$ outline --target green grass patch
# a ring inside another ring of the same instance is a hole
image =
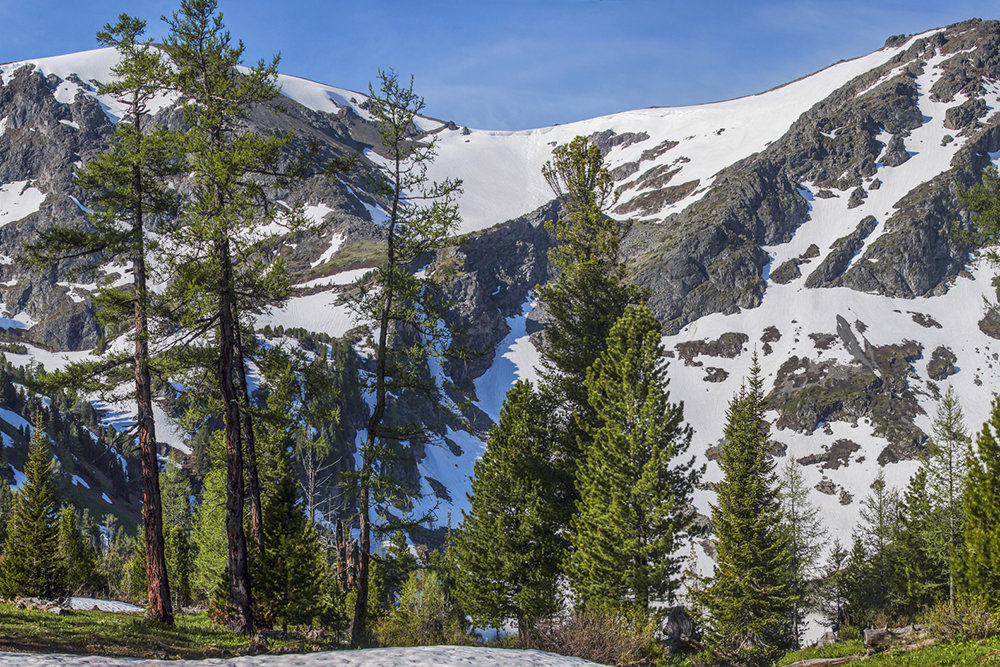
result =
[[[173,627],[162,625],[139,614],[116,614],[93,611],[65,611],[59,615],[39,610],[21,610],[9,604],[0,603],[0,650],[101,655],[117,657],[162,658],[185,658],[228,657],[250,653],[252,648],[258,651],[263,647],[251,647],[251,637],[235,635],[210,621],[207,614],[179,614]],[[290,632],[287,637],[267,639],[266,651],[284,653],[334,649],[341,646],[332,642],[317,643]]]
[[[951,643],[938,643],[931,646],[911,651],[892,651],[872,656],[865,661],[865,667],[879,667],[883,666],[902,667],[916,667],[972,665],[1000,665],[1000,637],[994,637],[990,639]]]
[[[788,665],[800,661],[821,658],[834,658],[855,655],[863,655],[866,651],[860,639],[851,641],[839,642],[821,647],[809,647],[787,653],[784,657],[779,660],[778,665]]]

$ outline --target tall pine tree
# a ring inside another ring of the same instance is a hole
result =
[[[964,546],[960,552],[962,577],[960,589],[967,593],[984,596],[995,605],[1000,603],[1000,396],[994,396],[990,418],[984,423],[976,440],[975,449],[969,448],[967,467],[967,481],[963,500],[964,516]]]
[[[948,571],[948,596],[950,603],[954,605],[957,557],[962,545],[962,533],[963,515],[962,501],[966,480],[966,460],[970,439],[965,425],[963,412],[953,387],[950,386],[939,404],[933,425],[933,432],[924,466],[927,472],[927,484],[932,506],[933,519],[931,528],[930,545],[932,554],[942,569]]]
[[[77,172],[77,182],[89,195],[91,230],[57,226],[48,230],[30,247],[34,261],[54,263],[90,258],[108,264],[124,261],[131,265],[132,283],[129,289],[102,286],[95,297],[103,325],[110,331],[131,330],[132,353],[123,353],[106,347],[100,360],[78,363],[51,378],[52,385],[74,384],[112,390],[132,376],[137,409],[136,437],[138,442],[143,489],[143,518],[150,615],[163,623],[173,623],[164,555],[163,531],[152,393],[150,326],[156,309],[155,296],[146,285],[151,274],[150,257],[157,247],[150,232],[158,227],[154,222],[177,212],[178,193],[167,185],[170,177],[181,173],[181,150],[177,133],[152,126],[152,103],[168,84],[169,69],[159,49],[140,39],[145,29],[145,22],[122,13],[116,25],[106,25],[98,35],[99,43],[116,48],[122,57],[111,70],[114,81],[100,85],[98,93],[115,97],[126,109],[125,117],[117,125],[109,148]]]
[[[288,279],[282,261],[273,255],[278,236],[264,232],[272,223],[293,232],[302,228],[301,206],[289,212],[275,205],[275,187],[289,185],[290,172],[281,168],[291,134],[259,135],[249,129],[249,116],[278,97],[277,60],[240,69],[245,45],[233,42],[225,28],[215,0],[182,0],[181,9],[166,20],[171,30],[163,45],[176,70],[171,83],[181,95],[191,179],[180,218],[165,237],[174,261],[175,278],[169,288],[180,327],[192,337],[210,334],[210,346],[189,348],[191,365],[214,368],[215,389],[221,408],[226,456],[226,528],[229,551],[228,571],[234,630],[243,634],[253,630],[251,583],[243,515],[245,498],[249,490],[251,531],[258,550],[263,548],[261,496],[246,368],[251,351],[248,321],[251,315],[288,297]]]
[[[16,495],[12,519],[9,523],[5,550],[0,562],[0,595],[9,598],[20,596],[51,598],[61,595],[64,591],[65,573],[60,555],[57,507],[58,500],[53,488],[53,460],[50,455],[40,415],[36,415],[29,447],[29,456],[24,470],[25,480]]]
[[[711,518],[716,556],[714,576],[694,593],[705,617],[706,642],[712,654],[724,663],[752,666],[772,665],[790,645],[786,628],[794,598],[785,576],[788,566],[787,538],[782,534],[779,487],[770,456],[769,425],[765,418],[763,378],[755,355],[749,378],[728,407],[720,465],[724,477],[715,487],[717,501],[712,506]]]
[[[587,372],[588,402],[597,418],[587,428],[583,462],[577,470],[578,512],[571,522],[570,540],[574,548],[566,567],[571,585],[585,608],[606,611],[627,611],[644,618],[652,612],[655,604],[673,599],[682,563],[678,550],[691,531],[695,512],[690,498],[701,473],[693,458],[684,461],[693,431],[683,423],[683,406],[669,402],[659,324],[649,309],[630,305],[609,333],[605,349]]]
[[[781,487],[782,532],[787,541],[789,555],[787,576],[791,592],[796,598],[793,604],[791,619],[791,637],[793,646],[798,647],[801,641],[802,625],[805,615],[805,604],[811,592],[810,583],[813,579],[825,532],[819,518],[819,510],[809,501],[809,492],[798,462],[790,456],[782,472]]]
[[[362,378],[374,399],[364,440],[359,447],[360,468],[351,478],[358,500],[360,562],[356,584],[357,595],[351,627],[351,646],[362,646],[368,642],[369,574],[372,532],[391,532],[396,526],[375,526],[372,515],[373,507],[406,504],[413,491],[394,481],[390,469],[399,441],[423,437],[419,425],[386,423],[387,408],[394,396],[421,394],[442,410],[445,402],[433,376],[423,373],[429,357],[441,356],[451,337],[442,320],[447,304],[441,300],[441,275],[412,274],[410,264],[442,247],[460,221],[455,200],[461,189],[460,180],[430,181],[426,172],[435,155],[433,139],[419,140],[412,136],[413,125],[424,106],[424,100],[414,92],[412,78],[406,86],[395,72],[379,71],[379,89],[370,84],[369,111],[379,131],[386,160],[375,181],[375,192],[388,202],[388,216],[383,224],[386,234],[386,261],[374,270],[370,281],[362,279],[351,306],[364,319],[375,323],[372,333],[373,372]]]
[[[469,500],[471,507],[454,536],[453,554],[457,560],[459,598],[474,622],[483,627],[499,627],[514,620],[522,637],[529,633],[535,621],[558,610],[558,580],[564,539],[560,532],[560,514],[555,512],[551,498],[553,483],[550,461],[552,445],[543,404],[529,382],[519,381],[507,392],[498,422],[491,430],[482,457],[476,461]]]

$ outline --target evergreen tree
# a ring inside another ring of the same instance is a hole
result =
[[[763,380],[755,355],[749,378],[729,405],[720,462],[724,478],[715,486],[717,499],[711,510],[711,523],[715,538],[716,559],[714,576],[694,592],[704,614],[706,642],[711,653],[723,663],[753,666],[772,664],[789,646],[787,626],[794,600],[785,576],[789,558],[787,539],[780,529],[780,493],[773,462],[770,458],[769,425],[765,418]]]
[[[379,550],[379,565],[377,576],[379,580],[377,588],[382,592],[383,599],[377,602],[383,607],[387,608],[394,603],[409,575],[418,568],[419,564],[417,558],[410,550],[404,531],[400,530],[394,532]]]
[[[569,538],[573,547],[566,569],[571,585],[586,609],[626,610],[645,619],[653,610],[654,604],[672,599],[679,585],[681,558],[676,552],[691,532],[695,512],[690,498],[701,474],[693,459],[681,460],[690,446],[692,430],[683,423],[683,406],[669,402],[659,324],[650,310],[630,305],[609,334],[605,349],[587,372],[588,401],[597,419],[588,425],[584,461],[577,470],[579,499]]]
[[[375,323],[372,343],[374,372],[362,379],[374,398],[364,442],[359,447],[360,468],[351,478],[358,500],[360,562],[358,570],[355,608],[351,626],[351,646],[367,644],[371,540],[372,532],[388,533],[399,526],[373,526],[372,505],[406,505],[412,490],[393,481],[389,468],[395,458],[394,447],[402,439],[420,439],[419,428],[412,424],[386,424],[387,397],[421,394],[440,410],[444,399],[432,376],[423,373],[429,357],[442,356],[452,336],[442,321],[447,305],[441,299],[441,275],[413,274],[407,267],[441,247],[460,221],[455,200],[460,190],[460,181],[430,182],[425,172],[435,155],[433,141],[416,141],[411,135],[413,123],[424,106],[424,100],[413,91],[412,81],[404,86],[394,72],[379,71],[379,90],[370,85],[369,112],[380,133],[386,163],[380,170],[373,191],[389,204],[386,223],[386,261],[374,270],[370,282],[363,278],[352,306],[362,318]]]
[[[194,514],[191,542],[194,550],[193,569],[191,584],[193,598],[200,601],[208,601],[226,572],[227,562],[227,538],[225,526],[226,514],[226,471],[222,449],[221,436],[217,435],[212,438],[210,458],[214,463],[204,477],[201,495]]]
[[[251,114],[280,95],[276,80],[278,59],[240,70],[245,45],[233,43],[213,0],[182,0],[181,9],[166,20],[171,30],[163,45],[176,70],[172,83],[182,96],[191,183],[178,224],[172,227],[165,241],[175,261],[171,266],[175,275],[168,294],[179,307],[175,314],[181,327],[193,337],[210,334],[210,345],[185,349],[194,357],[188,364],[213,368],[221,408],[226,456],[226,526],[230,596],[234,615],[230,622],[237,633],[253,632],[251,583],[243,515],[246,484],[249,488],[251,530],[258,550],[263,548],[261,494],[246,373],[248,355],[246,321],[251,315],[288,297],[288,279],[281,260],[274,257],[275,236],[260,233],[272,222],[296,231],[302,226],[301,208],[290,213],[274,205],[274,187],[288,184],[287,173],[278,168],[291,134],[256,135],[246,127]]]
[[[171,524],[165,535],[165,551],[168,577],[171,584],[172,604],[178,609],[191,603],[192,599],[190,576],[193,565],[190,545],[186,531],[178,524]]]
[[[59,514],[59,552],[65,577],[65,590],[71,595],[91,595],[97,591],[100,579],[97,566],[97,557],[89,538],[80,532],[78,518],[74,507],[66,505]]]
[[[64,590],[65,575],[60,557],[57,506],[58,500],[53,490],[52,467],[53,461],[49,453],[41,415],[36,415],[31,437],[28,459],[25,465],[25,481],[16,494],[12,518],[9,524],[5,551],[0,560],[0,595],[9,598],[20,596],[51,598],[61,595]]]
[[[846,582],[846,573],[850,554],[837,537],[835,537],[828,554],[826,562],[823,567],[819,583],[820,591],[821,608],[829,623],[838,628],[846,624],[847,619],[846,612],[848,597],[848,588]]]
[[[898,535],[895,541],[895,565],[900,582],[901,593],[905,601],[902,610],[911,613],[933,605],[942,598],[947,588],[948,563],[937,560],[933,549],[934,515],[927,480],[927,468],[921,467],[911,478],[904,494],[900,515]]]
[[[184,468],[175,450],[170,450],[161,477],[162,501],[164,524],[171,527],[178,526],[185,532],[190,532],[192,524],[192,506],[191,502],[192,488],[188,472]]]
[[[10,486],[6,482],[6,480],[0,480],[0,555],[6,547],[5,547],[9,524],[12,518],[15,504],[15,494],[10,490]]]
[[[132,542],[131,555],[128,559],[125,572],[125,587],[129,594],[128,598],[141,604],[148,604],[148,583],[145,565],[147,559],[144,529],[140,526],[137,535]]]
[[[974,451],[970,446],[967,462],[967,479],[963,501],[964,515],[963,533],[964,537],[964,546],[961,551],[961,588],[965,593],[984,596],[994,605],[1000,604],[1000,438],[1000,396],[994,396],[990,418],[983,424],[977,438]]]
[[[871,493],[863,500],[860,512],[861,522],[855,531],[847,575],[849,592],[848,596],[850,612],[859,624],[866,624],[876,615],[895,615],[900,611],[904,596],[899,585],[897,561],[898,551],[895,541],[899,531],[899,511],[900,499],[897,491],[887,486],[883,472],[880,468],[871,486]]]
[[[552,159],[543,166],[543,175],[561,203],[565,218],[546,224],[557,243],[549,252],[550,263],[557,272],[556,280],[537,288],[538,298],[546,309],[549,321],[542,334],[540,349],[542,364],[542,392],[552,404],[550,408],[562,450],[560,459],[567,467],[565,479],[570,500],[560,503],[572,512],[574,496],[573,479],[586,437],[585,425],[594,426],[594,412],[588,401],[586,374],[603,350],[612,327],[624,313],[627,305],[642,303],[645,293],[624,281],[624,265],[620,259],[620,245],[631,224],[615,220],[606,214],[614,202],[613,181],[597,146],[589,144],[585,137],[578,136],[569,143],[555,148]]]
[[[970,439],[965,425],[963,412],[953,387],[949,387],[939,405],[933,426],[933,434],[924,463],[927,476],[927,485],[932,505],[932,521],[929,539],[931,552],[941,569],[948,572],[948,596],[950,603],[954,605],[955,589],[955,572],[958,565],[958,554],[961,549],[963,515],[962,500],[966,479],[966,458]]]
[[[265,539],[265,550],[260,566],[258,606],[261,610],[262,624],[279,625],[286,632],[289,625],[308,625],[321,615],[323,599],[322,585],[330,582],[313,523],[309,522],[299,501],[298,486],[287,451],[277,451],[277,474],[273,484],[265,495],[264,517]]]
[[[145,22],[122,13],[115,25],[108,24],[97,35],[99,43],[118,49],[120,60],[111,70],[114,81],[100,85],[97,93],[115,97],[127,112],[115,129],[109,150],[95,157],[76,174],[79,185],[90,194],[90,230],[59,226],[47,230],[31,248],[34,261],[52,264],[90,257],[109,265],[124,261],[131,265],[132,283],[130,289],[102,286],[94,298],[106,331],[132,331],[133,353],[104,351],[98,361],[78,363],[48,380],[51,387],[67,383],[110,391],[130,377],[134,378],[137,413],[137,433],[143,486],[143,520],[147,542],[150,613],[160,622],[173,623],[165,565],[160,494],[151,383],[150,322],[156,309],[155,296],[147,287],[150,254],[155,250],[151,221],[177,211],[177,192],[169,187],[168,178],[181,172],[180,148],[176,133],[161,129],[151,129],[151,105],[167,84],[169,69],[159,49],[140,39],[145,29]],[[59,423],[54,403],[50,430],[55,433]]]
[[[552,444],[547,427],[547,416],[539,397],[527,381],[519,381],[507,392],[497,424],[491,430],[482,457],[475,462],[471,493],[468,497],[471,506],[454,538],[453,552],[457,563],[457,594],[467,612],[480,627],[499,627],[514,620],[522,637],[529,631],[534,621],[557,611],[559,604],[558,582],[564,537],[560,534],[561,515],[552,504],[553,475],[550,463]]]
[[[802,627],[811,591],[810,584],[814,577],[825,531],[819,518],[819,510],[809,501],[809,490],[805,483],[799,464],[794,458],[789,458],[783,470],[781,490],[782,530],[788,546],[788,568],[787,575],[790,591],[794,597],[791,619],[791,638],[793,647],[800,647]]]

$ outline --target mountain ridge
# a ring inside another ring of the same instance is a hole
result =
[[[848,536],[875,471],[883,469],[893,485],[904,482],[926,442],[934,402],[950,381],[966,403],[970,427],[986,416],[986,388],[1000,379],[991,348],[999,330],[983,317],[981,298],[992,296],[989,268],[969,263],[972,249],[951,233],[952,222],[968,225],[958,208],[956,184],[971,185],[1000,147],[1000,22],[972,20],[905,37],[890,37],[879,51],[844,61],[755,95],[688,107],[650,107],[551,127],[514,131],[475,130],[434,118],[414,130],[414,137],[438,137],[439,158],[430,176],[465,179],[463,238],[431,260],[425,270],[452,271],[448,292],[458,305],[455,320],[467,331],[456,343],[493,353],[441,369],[443,381],[475,393],[467,431],[454,422],[438,427],[443,446],[417,444],[398,474],[442,502],[437,525],[463,508],[472,464],[514,378],[534,379],[537,356],[531,341],[545,319],[532,300],[532,288],[552,275],[545,255],[552,242],[542,223],[559,214],[539,170],[554,146],[582,133],[600,147],[622,195],[611,213],[637,220],[625,244],[629,276],[652,292],[651,306],[663,322],[674,399],[685,401],[697,452],[709,463],[721,437],[721,416],[757,347],[762,359],[772,411],[776,455],[798,459],[817,502],[837,535]],[[38,344],[82,355],[99,337],[87,285],[15,266],[16,249],[37,230],[57,220],[84,222],[84,196],[72,181],[73,165],[100,151],[113,124],[114,107],[95,98],[85,70],[99,59],[93,50],[76,66],[71,55],[57,57],[59,72],[0,65],[0,253],[12,261],[0,265],[0,288],[9,334],[23,339],[30,353],[7,355],[17,365],[60,359]],[[262,111],[253,118],[258,129],[296,129],[302,142],[316,140],[327,157],[359,152],[359,170],[332,182],[314,174],[285,200],[305,202],[315,220],[327,220],[331,229],[321,237],[288,239],[284,251],[296,285],[289,303],[258,321],[273,332],[302,328],[330,337],[350,339],[359,325],[339,300],[353,278],[377,262],[384,203],[365,189],[379,159],[360,93],[284,75],[297,81],[279,114]],[[363,426],[363,407],[348,412],[338,455],[353,454],[353,438]],[[696,496],[704,513],[712,492],[707,484]],[[168,446],[187,447],[186,433],[164,439]],[[160,117],[174,123],[167,102]]]

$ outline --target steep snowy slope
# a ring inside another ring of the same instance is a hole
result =
[[[738,388],[755,349],[760,356],[773,409],[775,456],[798,460],[833,531],[846,538],[857,518],[860,501],[880,468],[894,485],[904,484],[925,444],[936,402],[950,383],[960,394],[971,426],[983,421],[1000,370],[994,352],[1000,323],[983,315],[982,298],[992,296],[991,268],[970,265],[970,249],[951,229],[968,223],[957,205],[956,184],[970,185],[1000,152],[1000,24],[972,21],[888,41],[886,47],[758,95],[694,107],[644,109],[554,127],[514,132],[478,130],[427,118],[414,130],[439,142],[431,177],[462,178],[463,242],[433,259],[425,270],[449,267],[457,323],[468,332],[462,343],[493,353],[464,365],[433,366],[441,378],[474,392],[470,433],[457,423],[441,427],[441,443],[416,447],[404,476],[427,493],[426,508],[438,503],[438,525],[457,521],[489,421],[497,418],[505,392],[517,378],[534,378],[532,287],[550,277],[545,253],[552,242],[540,224],[558,213],[540,170],[554,147],[582,133],[604,150],[620,196],[612,215],[637,220],[627,244],[629,276],[652,292],[651,304],[664,324],[673,398],[685,401],[698,455],[711,463],[719,443],[726,403]],[[115,52],[99,50],[0,66],[0,230],[2,325],[19,332],[30,353],[7,356],[18,365],[82,355],[98,340],[87,286],[32,272],[12,260],[33,232],[56,220],[83,219],[84,196],[73,183],[73,167],[101,149],[119,111],[112,100],[96,99],[92,82],[107,77]],[[255,119],[263,130],[292,127],[303,140],[316,140],[328,155],[361,153],[359,170],[331,183],[317,176],[287,196],[332,227],[319,238],[289,239],[285,252],[297,286],[289,302],[258,319],[272,337],[297,328],[339,338],[361,326],[340,297],[378,261],[384,204],[367,191],[368,176],[380,160],[362,94],[282,74],[287,109],[277,116]],[[348,427],[338,452],[350,455],[365,415],[345,414]],[[167,412],[161,414],[166,443],[185,449],[185,433],[169,431]],[[700,509],[707,510],[708,486],[697,495]],[[163,97],[163,117],[169,119],[171,98]],[[710,463],[708,482],[719,473]]]

